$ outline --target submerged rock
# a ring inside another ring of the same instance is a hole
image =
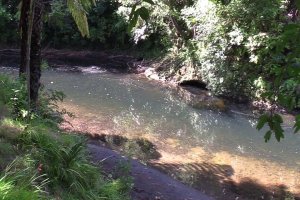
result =
[[[224,102],[222,99],[212,96],[209,91],[200,89],[195,87],[189,86],[182,86],[177,88],[179,89],[177,90],[178,94],[183,101],[184,101],[189,105],[190,105],[195,108],[212,108],[216,109],[225,110],[226,107]]]
[[[78,68],[80,69],[82,73],[91,74],[96,74],[105,73],[107,70],[101,68],[96,66],[92,66],[90,67],[82,67]]]
[[[144,75],[148,78],[152,80],[165,81],[165,78],[164,77],[160,77],[158,73],[156,72],[155,68],[149,68],[145,70]]]

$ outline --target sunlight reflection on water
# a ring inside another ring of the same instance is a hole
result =
[[[299,146],[300,138],[298,135],[292,135],[289,129],[285,139],[280,144],[273,140],[267,144],[264,143],[263,136],[263,132],[257,132],[255,129],[256,120],[247,118],[230,112],[224,113],[205,109],[199,110],[192,108],[181,101],[176,96],[172,90],[166,89],[147,81],[141,81],[137,78],[129,75],[103,74],[99,75],[95,74],[85,74],[84,76],[75,73],[69,74],[63,74],[52,71],[45,73],[43,80],[46,86],[64,91],[67,95],[69,99],[97,114],[97,112],[106,113],[119,129],[123,126],[133,130],[151,130],[153,134],[158,134],[163,138],[173,136],[185,141],[184,142],[187,146],[200,145],[213,150],[224,150],[259,157],[266,158],[288,164],[296,164],[299,159],[297,154]],[[89,91],[92,95],[87,95]],[[50,85],[49,82],[55,82]]]
[[[173,89],[162,87],[155,83],[129,75],[103,73],[99,74],[91,73],[71,73],[51,71],[45,71],[42,80],[47,88],[62,90],[67,96],[66,105],[71,104],[70,109],[83,117],[85,124],[79,126],[93,129],[100,134],[106,133],[107,129],[114,134],[121,137],[109,139],[118,143],[121,149],[128,151],[133,155],[142,159],[164,159],[164,161],[174,160],[179,162],[182,169],[178,167],[171,171],[172,166],[169,166],[168,172],[187,183],[195,183],[198,171],[211,171],[216,166],[206,161],[232,167],[237,177],[253,176],[269,183],[282,179],[292,185],[299,186],[298,173],[290,171],[285,174],[286,166],[299,172],[300,164],[299,152],[300,136],[292,134],[291,127],[285,126],[286,138],[278,144],[274,139],[266,144],[263,137],[264,131],[259,132],[255,130],[256,120],[230,111],[224,112],[206,109],[195,109],[180,100]],[[17,71],[9,68],[0,68],[1,71],[17,74]],[[181,164],[188,161],[204,163],[200,166],[189,163],[185,166]],[[226,180],[228,171],[217,171],[212,173],[220,173]],[[145,138],[141,140],[121,138],[130,136]],[[198,170],[189,170],[189,166]],[[162,158],[158,158],[159,153]],[[159,167],[163,169],[164,165]],[[166,148],[169,148],[169,153]]]
[[[255,130],[256,120],[234,113],[227,112],[223,113],[217,111],[204,109],[200,110],[195,109],[187,105],[183,102],[175,95],[176,91],[158,86],[157,84],[128,75],[109,74],[100,69],[91,67],[89,70],[96,70],[101,71],[101,74],[87,73],[83,75],[79,73],[73,73],[50,71],[44,72],[43,77],[43,82],[47,88],[57,89],[65,92],[68,97],[66,100],[90,110],[96,116],[105,114],[115,125],[116,129],[124,129],[124,124],[128,128],[127,132],[134,130],[146,130],[162,138],[175,137],[183,141],[184,145],[191,146],[195,146],[199,145],[214,151],[226,150],[234,153],[252,156],[260,158],[266,158],[279,163],[299,167],[299,155],[298,157],[300,139],[300,135],[293,135],[290,127],[284,127],[286,131],[286,138],[278,144],[274,139],[268,143],[264,143],[263,133]],[[0,70],[6,73],[17,74],[17,69],[1,67]]]

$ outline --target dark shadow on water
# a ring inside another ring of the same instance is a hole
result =
[[[139,138],[130,139],[122,136],[116,135],[110,135],[100,134],[102,135],[97,135],[93,136],[93,139],[95,139],[99,140],[103,142],[110,148],[118,150],[122,152],[131,157],[133,157],[145,162],[152,160],[156,160],[160,158],[162,156],[161,155],[157,150],[156,146],[148,140],[147,139]]]
[[[257,180],[246,178],[242,179],[242,181],[238,183],[233,181],[232,177],[234,174],[233,168],[229,165],[221,165],[209,163],[191,163],[185,164],[163,163],[156,163],[152,165],[158,169],[183,182],[201,191],[218,199],[223,199],[227,200],[232,199],[246,200],[255,199],[264,199],[293,200],[300,199],[300,194],[293,194],[289,192],[287,186],[283,185],[275,185],[267,186],[259,184]]]
[[[283,185],[284,184],[278,185],[272,185],[268,187],[265,186],[258,183],[254,180],[248,178],[244,178],[240,183],[231,183],[230,188],[231,191],[238,195],[243,197],[247,197],[249,199],[286,199],[284,200],[300,199],[300,194],[293,194],[289,192],[287,186]]]
[[[116,150],[129,157],[136,158],[142,162],[146,163],[151,166],[192,187],[218,200],[257,200],[261,199],[276,200],[300,200],[300,193],[291,193],[286,185],[283,184],[279,185],[266,185],[260,184],[258,180],[248,178],[244,178],[239,182],[234,181],[235,172],[232,166],[205,162],[201,163],[160,163],[158,159],[162,157],[158,151],[156,145],[146,139],[136,138],[131,139],[117,135],[108,135],[104,134],[91,136],[91,135],[87,133],[85,134],[95,141],[99,141],[109,148]]]

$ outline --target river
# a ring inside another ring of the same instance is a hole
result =
[[[280,199],[284,196],[300,194],[300,134],[292,134],[292,127],[285,125],[285,138],[279,144],[274,137],[266,144],[263,137],[266,129],[260,131],[256,131],[256,119],[251,118],[228,111],[223,112],[213,109],[196,109],[182,102],[172,87],[163,86],[157,83],[136,75],[110,73],[99,70],[87,70],[82,73],[48,70],[43,73],[42,81],[46,88],[64,91],[67,97],[61,106],[74,113],[78,118],[67,118],[72,125],[65,124],[65,128],[81,132],[86,132],[96,135],[101,135],[100,139],[105,140],[110,147],[140,160],[146,164],[154,166],[176,178],[218,199]],[[7,71],[7,67],[0,70]]]

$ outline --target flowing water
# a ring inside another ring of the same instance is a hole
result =
[[[175,177],[195,187],[204,188],[205,192],[215,194],[214,192],[210,192],[211,188],[205,186],[202,178],[202,183],[195,179],[195,172],[200,171],[202,176],[211,178],[211,187],[217,186],[221,188],[219,192],[226,194],[226,182],[231,181],[242,184],[246,179],[256,181],[263,185],[274,187],[285,185],[286,190],[298,195],[300,188],[299,174],[300,166],[300,135],[293,134],[291,126],[285,125],[285,138],[279,143],[275,141],[274,136],[268,144],[264,142],[264,130],[259,132],[255,129],[256,119],[246,117],[229,111],[223,112],[215,110],[193,108],[183,102],[178,98],[174,89],[162,86],[158,83],[149,81],[135,75],[106,73],[105,71],[86,71],[86,73],[74,73],[50,70],[43,73],[42,81],[46,88],[64,91],[67,96],[64,106],[80,118],[78,124],[73,126],[80,131],[92,132],[95,134],[118,135],[123,138],[143,138],[143,142],[147,141],[150,145],[149,151],[157,151],[157,156],[150,156],[145,162],[154,165]],[[120,150],[130,149],[130,144],[126,143]],[[187,167],[195,163],[201,168]],[[223,170],[210,171],[217,166]],[[74,123],[77,121],[69,119]],[[203,166],[208,166],[205,170]]]

